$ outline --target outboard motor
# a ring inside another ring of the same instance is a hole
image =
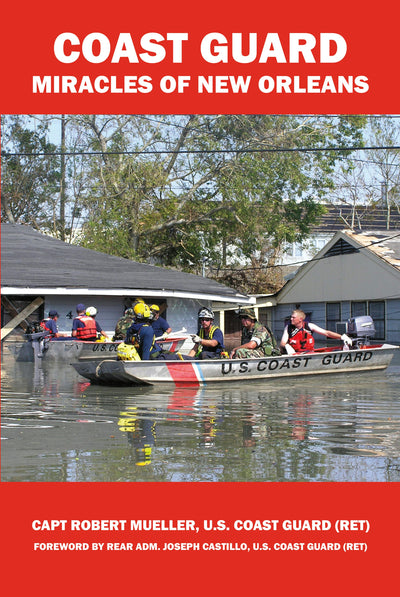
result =
[[[42,358],[43,354],[47,348],[48,338],[47,338],[50,334],[49,330],[44,330],[39,321],[29,324],[25,335],[28,341],[32,342],[33,349],[35,358]]]
[[[373,320],[370,316],[359,316],[348,319],[346,322],[340,322],[336,323],[336,332],[342,334],[346,334],[354,340],[352,347],[357,348],[364,346],[368,346],[370,343],[370,338],[375,337],[375,328]]]

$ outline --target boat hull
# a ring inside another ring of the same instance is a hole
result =
[[[117,353],[117,348],[120,342],[100,342],[80,341],[69,339],[64,340],[55,340],[45,341],[44,345],[39,341],[34,340],[32,341],[16,342],[8,345],[9,350],[13,353],[17,361],[28,362],[33,362],[36,358],[40,358],[46,361],[56,361],[70,363],[80,359],[91,360],[103,359],[116,357]],[[179,351],[186,339],[180,337],[157,341],[164,351],[174,352]]]
[[[114,359],[101,359],[89,361],[81,361],[72,364],[79,374],[96,384],[113,385],[139,385],[172,384],[178,386],[197,386],[213,383],[239,381],[266,380],[275,378],[334,373],[341,372],[345,373],[383,369],[387,368],[395,352],[399,347],[385,344],[346,351],[336,349],[321,349],[314,352],[290,356],[286,355],[253,359],[218,359],[199,361],[194,360],[176,361],[125,361]]]

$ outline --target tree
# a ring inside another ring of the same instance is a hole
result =
[[[368,119],[367,136],[368,145],[377,149],[372,149],[366,154],[358,154],[356,158],[351,157],[339,165],[335,178],[335,187],[329,197],[330,202],[336,204],[350,206],[350,215],[343,217],[343,223],[353,229],[364,229],[383,209],[386,215],[386,228],[390,228],[392,210],[400,211],[400,151],[395,148],[399,146],[400,138],[400,129],[395,118],[383,116],[373,116]]]
[[[333,173],[338,157],[350,155],[348,150],[338,151],[337,147],[361,143],[366,118],[354,116],[332,117],[310,117],[257,115],[174,115],[152,116],[112,115],[68,115],[64,156],[67,157],[66,179],[67,185],[66,197],[75,241],[87,247],[137,260],[175,267],[199,274],[205,266],[222,280],[233,270],[243,269],[245,260],[253,267],[251,277],[258,280],[259,293],[267,289],[265,266],[274,264],[285,242],[302,241],[322,211],[321,200],[333,185]],[[260,275],[255,276],[258,267]]]
[[[374,144],[383,147],[372,152],[371,156],[375,163],[375,172],[374,179],[376,186],[381,185],[381,195],[376,198],[374,204],[377,205],[381,204],[385,207],[387,219],[386,220],[387,228],[390,228],[391,209],[393,208],[400,212],[400,151],[389,146],[399,146],[400,142],[400,129],[396,121],[389,117],[388,118],[374,119],[370,120],[371,134]]]
[[[82,242],[93,248],[107,247],[109,251],[137,259],[149,259],[165,265],[174,265],[199,270],[204,259],[224,265],[237,262],[237,257],[250,257],[261,250],[270,257],[285,240],[304,239],[321,210],[319,200],[332,184],[333,167],[340,153],[328,149],[341,144],[359,143],[365,119],[359,117],[330,119],[262,116],[192,116],[151,118],[139,117],[79,117],[80,125],[86,127],[88,145],[99,154],[90,159],[90,190],[86,196],[85,207],[90,215],[82,231]],[[307,153],[292,150],[323,147],[329,147],[325,152]],[[265,251],[266,241],[271,251]]]
[[[2,152],[2,222],[7,221],[13,223],[27,223],[39,230],[45,230],[57,233],[59,221],[57,210],[57,194],[59,187],[60,174],[57,159],[52,155],[56,147],[47,141],[47,123],[39,122],[35,130],[26,127],[24,116],[11,116],[2,118],[2,147],[6,147]]]

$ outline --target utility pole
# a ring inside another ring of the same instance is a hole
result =
[[[66,121],[64,113],[61,117],[61,155],[60,178],[60,236],[61,240],[65,241],[65,204],[66,200],[65,191],[65,153],[66,149],[65,142],[65,135]]]
[[[388,195],[388,186],[387,181],[383,181],[381,184],[382,192],[382,197],[386,210],[386,229],[389,230],[390,226],[390,205]]]

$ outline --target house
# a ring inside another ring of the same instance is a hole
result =
[[[21,335],[26,328],[28,319],[34,321],[42,318],[49,310],[56,309],[60,315],[58,322],[59,330],[70,332],[77,302],[95,306],[98,310],[98,319],[105,331],[112,335],[116,322],[138,296],[151,304],[156,303],[160,305],[173,330],[179,330],[185,327],[194,333],[197,329],[197,313],[200,306],[211,306],[214,300],[224,304],[252,304],[252,299],[208,278],[178,271],[135,262],[66,243],[52,237],[44,235],[27,226],[19,224],[1,224],[2,291],[2,338],[11,338],[16,331]]]
[[[389,213],[387,207],[381,206],[360,205],[354,206],[343,203],[325,205],[326,212],[314,227],[308,239],[302,243],[296,242],[286,245],[285,252],[282,256],[281,263],[292,267],[287,268],[289,272],[309,260],[329,242],[336,233],[346,228],[360,232],[364,230],[373,230],[383,233],[390,229],[400,231],[400,213],[398,209],[393,209]]]
[[[276,305],[273,309],[272,324],[277,337],[280,338],[284,328],[285,322],[294,308],[298,307],[308,314],[313,323],[336,332],[336,323],[354,316],[369,315],[374,319],[376,331],[375,339],[399,345],[400,339],[400,229],[396,230],[378,230],[360,231],[340,230],[312,260],[304,264],[276,295]]]

